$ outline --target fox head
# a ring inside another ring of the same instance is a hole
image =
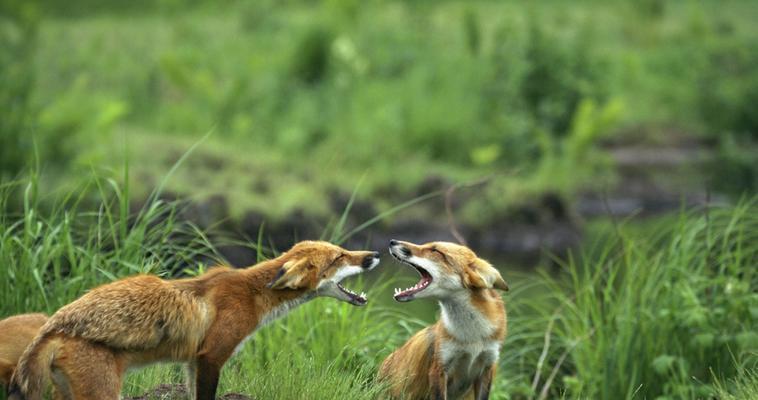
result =
[[[443,298],[460,291],[486,289],[498,289],[508,291],[508,286],[496,269],[486,261],[480,258],[471,250],[467,247],[447,242],[432,242],[420,245],[402,241],[390,240],[390,253],[401,262],[414,268],[421,276],[421,280],[414,286],[404,290],[395,289],[395,300],[403,302],[426,297]]]
[[[267,286],[272,290],[302,290],[317,296],[332,297],[356,305],[365,305],[367,301],[365,294],[357,294],[341,285],[341,281],[347,277],[371,270],[379,264],[379,253],[371,251],[349,251],[327,242],[319,241],[304,241],[296,244],[288,251],[274,260],[281,265],[274,278]]]

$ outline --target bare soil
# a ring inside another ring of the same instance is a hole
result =
[[[184,384],[161,384],[139,396],[129,397],[125,397],[124,400],[185,400],[189,399],[188,393]],[[229,393],[219,396],[218,399],[225,400],[255,400],[254,398],[238,393]]]

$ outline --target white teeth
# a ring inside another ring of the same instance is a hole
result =
[[[413,286],[406,289],[394,288],[394,295],[397,295],[405,292],[414,291],[418,291],[427,287],[429,283],[429,281],[423,281],[418,283]]]

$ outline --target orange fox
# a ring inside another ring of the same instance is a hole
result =
[[[178,361],[188,363],[188,385],[196,399],[214,400],[221,368],[245,339],[258,328],[285,314],[291,309],[315,297],[328,296],[356,305],[365,305],[367,300],[364,294],[356,294],[339,284],[345,278],[374,268],[379,263],[379,253],[367,251],[348,251],[329,243],[305,241],[297,244],[281,256],[245,269],[215,268],[196,278],[168,280],[146,275],[128,278],[98,287],[62,308],[52,316],[19,361],[9,392],[11,399],[40,399],[46,380],[51,379],[55,388],[65,399],[118,400],[123,377],[127,368],[163,361]]]
[[[9,317],[0,321],[0,384],[7,385],[10,381],[14,370],[19,359],[27,347],[32,341],[49,317],[43,314],[36,313],[34,314],[24,314]]]
[[[385,359],[380,368],[379,379],[389,385],[389,395],[397,399],[468,399],[487,400],[497,365],[501,344],[506,336],[506,315],[503,301],[493,288],[507,291],[508,287],[497,270],[466,247],[446,242],[434,242],[421,245],[392,240],[390,244],[390,253],[401,262],[414,268],[421,276],[421,280],[414,286],[405,290],[395,289],[395,300],[402,302],[428,297],[438,300],[441,307],[441,321],[418,332],[401,347]]]

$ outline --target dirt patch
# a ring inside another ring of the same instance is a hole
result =
[[[160,384],[142,395],[133,397],[125,397],[124,400],[185,400],[189,399],[189,394],[184,384]],[[228,393],[218,397],[218,399],[225,400],[255,400],[254,398],[238,393]]]
[[[254,400],[254,399],[245,395],[234,393],[228,393],[220,397],[220,399],[227,400]]]

